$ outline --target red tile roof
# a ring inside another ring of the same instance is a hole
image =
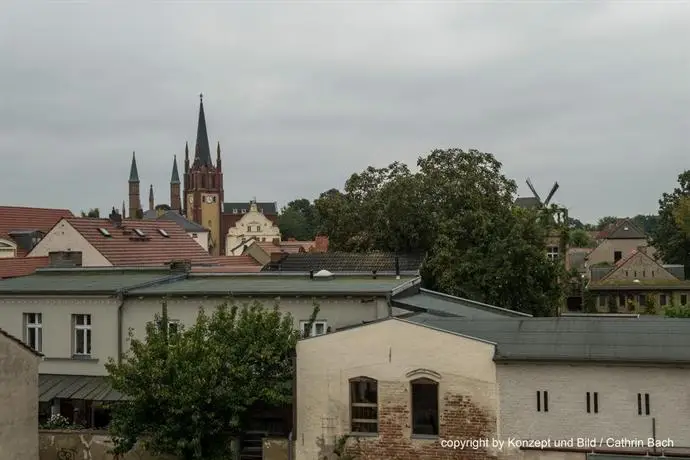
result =
[[[108,219],[82,218],[70,218],[66,221],[71,225],[110,262],[115,266],[159,266],[164,265],[174,260],[191,260],[192,264],[214,264],[214,259],[193,239],[176,222],[160,220],[123,220],[123,228],[118,228]],[[142,238],[135,233],[134,229],[140,229],[146,237]],[[104,236],[98,228],[103,228],[109,233],[111,237]],[[158,230],[162,230],[168,235],[166,237]]]
[[[0,238],[8,239],[10,231],[19,230],[39,230],[45,233],[49,232],[55,224],[63,218],[70,217],[74,217],[71,211],[64,209],[34,208],[30,207],[0,206]]]
[[[24,257],[4,258],[0,258],[0,279],[10,278],[29,275],[33,273],[38,268],[42,268],[48,266],[49,262],[49,257]]]

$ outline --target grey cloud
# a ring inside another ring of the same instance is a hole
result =
[[[27,174],[0,170],[0,194],[7,204],[108,208],[124,199],[131,151],[136,149],[143,189],[153,182],[158,202],[167,200],[172,155],[182,160],[184,141],[194,142],[199,91],[204,91],[211,142],[222,141],[227,200],[252,197],[284,203],[298,196],[314,197],[327,188],[339,187],[353,171],[398,160],[414,164],[417,156],[437,147],[471,147],[493,152],[520,185],[528,174],[544,190],[556,179],[563,185],[556,197],[586,221],[607,214],[654,212],[659,195],[672,187],[676,176],[685,167],[688,148],[690,54],[688,30],[690,7],[682,4],[645,4],[592,2],[513,4],[334,3],[261,3],[96,5],[52,4],[38,11],[28,4],[12,3],[0,18],[0,58],[3,84],[0,88],[0,152]],[[41,188],[28,179],[38,176]]]

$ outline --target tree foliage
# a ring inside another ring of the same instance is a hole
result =
[[[125,453],[132,449],[137,441],[142,441],[153,454],[169,454],[185,460],[217,459],[228,458],[230,439],[245,427],[248,411],[255,402],[279,405],[291,401],[290,383],[293,375],[292,355],[300,334],[293,327],[293,321],[289,314],[281,314],[277,308],[265,309],[258,303],[242,306],[222,304],[209,316],[201,308],[195,324],[188,329],[168,330],[167,307],[164,302],[163,313],[147,325],[145,339],[137,340],[130,331],[130,349],[120,364],[111,359],[106,366],[114,388],[132,399],[114,408],[110,429],[115,441],[115,453]],[[319,309],[315,307],[311,321],[315,319]]]
[[[100,217],[100,213],[99,208],[91,208],[86,212],[82,210],[80,214],[81,214],[81,217],[95,218],[99,218]]]
[[[286,239],[290,238],[294,238],[300,241],[309,241],[314,239],[319,229],[319,220],[316,208],[308,199],[302,198],[290,202],[282,209],[278,219],[278,224],[282,238]]]
[[[594,241],[590,235],[586,230],[582,229],[575,229],[570,231],[569,238],[569,243],[571,247],[585,248],[589,248],[594,246]]]
[[[563,293],[559,278],[561,266],[546,260],[545,238],[549,229],[538,221],[536,212],[516,209],[513,204],[517,185],[501,173],[501,165],[491,154],[473,150],[435,150],[417,161],[418,172],[413,173],[407,165],[396,162],[384,168],[370,167],[348,179],[342,192],[334,189],[323,193],[315,202],[324,230],[329,236],[329,244],[334,250],[365,251],[421,252],[427,255],[423,269],[424,282],[427,287],[509,308],[540,315],[552,314]]]
[[[686,270],[690,263],[690,213],[690,170],[684,172],[678,176],[678,186],[670,193],[664,193],[659,201],[658,224],[652,235],[652,244],[657,250],[661,258],[665,263],[686,265]]]

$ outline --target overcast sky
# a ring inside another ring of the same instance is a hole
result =
[[[126,199],[131,152],[136,150],[144,207],[149,183],[154,185],[157,203],[169,203],[169,184],[173,155],[183,160],[184,141],[195,142],[199,92],[203,92],[211,144],[222,143],[226,201],[257,200],[284,203],[298,197],[314,198],[327,188],[341,188],[349,175],[370,165],[383,166],[397,160],[411,164],[433,148],[474,148],[496,154],[507,175],[519,182],[521,195],[529,194],[524,178],[530,176],[543,197],[555,180],[561,183],[555,200],[571,208],[571,215],[590,222],[603,215],[630,215],[656,212],[658,196],[674,187],[677,174],[690,166],[690,2],[323,2],[192,2],[168,4],[141,2],[94,2],[90,4],[5,1],[0,8],[0,204],[108,210]]]

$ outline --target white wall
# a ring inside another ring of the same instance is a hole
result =
[[[31,256],[48,256],[50,252],[70,251],[82,253],[82,267],[105,267],[113,265],[104,257],[73,227],[64,218],[47,234],[29,254]]]
[[[196,241],[205,251],[209,251],[209,236],[210,232],[187,232],[187,235]]]
[[[51,298],[25,297],[0,299],[0,327],[16,337],[25,338],[23,313],[42,313],[42,352],[45,356],[39,367],[40,373],[83,375],[108,375],[104,366],[108,357],[117,357],[117,303],[114,299],[93,297],[89,298]],[[91,314],[92,328],[92,360],[72,359],[73,332],[72,314]]]
[[[244,241],[252,237],[257,241],[263,241],[270,242],[277,238],[279,241],[281,237],[279,228],[275,224],[256,208],[253,203],[249,210],[238,220],[234,226],[229,229],[226,238],[226,255],[241,255],[243,248],[239,248],[233,253],[231,250],[239,245]]]
[[[679,446],[690,446],[690,393],[688,385],[690,378],[690,369],[663,367],[645,367],[593,365],[523,364],[498,364],[497,369],[500,392],[501,418],[501,431],[506,436],[514,436],[526,439],[567,439],[581,437],[625,439],[646,439],[652,436],[652,417],[656,419],[656,439],[671,438]],[[637,393],[646,393],[650,394],[650,416],[638,415]],[[536,391],[545,391],[549,393],[549,412],[536,412]],[[586,392],[598,392],[599,414],[586,413]]]

